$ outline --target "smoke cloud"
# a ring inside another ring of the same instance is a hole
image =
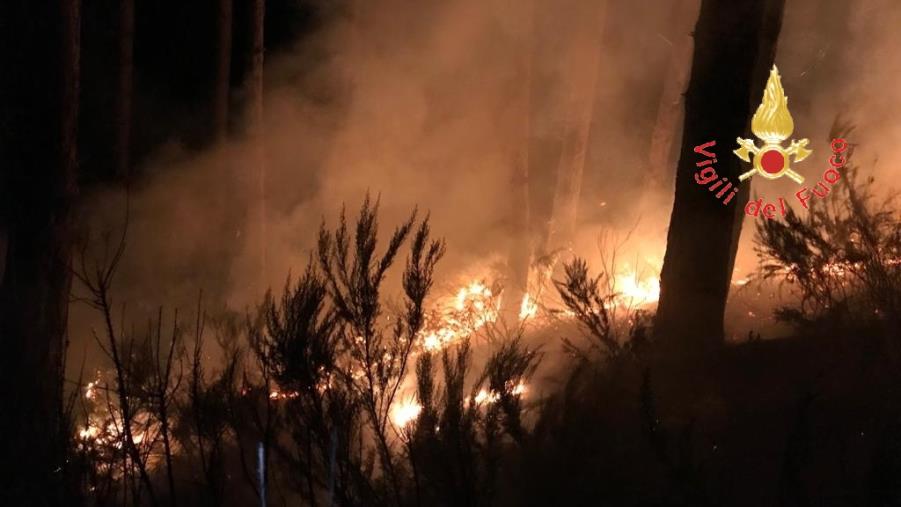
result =
[[[501,272],[511,242],[511,181],[517,145],[516,125],[529,119],[517,108],[516,89],[525,85],[518,64],[534,18],[523,2],[512,0],[384,0],[356,3],[355,11],[330,17],[327,24],[288,51],[267,55],[264,135],[266,183],[265,226],[261,226],[251,147],[240,138],[200,153],[184,151],[176,139],[145,163],[130,196],[128,246],[115,287],[118,302],[128,301],[128,316],[138,319],[153,314],[158,306],[192,309],[202,288],[209,306],[240,311],[257,303],[265,286],[281,287],[289,271],[300,272],[310,255],[321,223],[334,224],[342,205],[352,218],[367,192],[380,199],[380,220],[386,235],[415,208],[430,216],[434,232],[448,240],[448,255],[439,267],[440,291],[448,291],[462,280]],[[620,258],[659,270],[672,196],[666,189],[651,199],[656,205],[639,209],[646,156],[673,41],[666,35],[672,12],[698,8],[695,1],[672,0],[665,2],[608,2],[601,33],[600,70],[574,252],[598,260],[598,236],[630,237]],[[809,137],[815,154],[798,169],[812,177],[825,170],[829,129],[836,115],[845,114],[857,127],[850,141],[859,143],[858,161],[864,172],[891,183],[892,161],[901,156],[901,127],[897,121],[901,90],[893,81],[901,70],[901,58],[896,50],[896,28],[901,22],[901,4],[890,0],[818,1],[788,1],[777,58],[796,125],[794,137]],[[87,196],[84,214],[93,231],[117,229],[123,220],[124,198],[120,189],[101,189]],[[567,37],[566,21],[592,0],[566,0],[539,11],[559,15],[560,37]],[[77,304],[71,312],[73,343],[80,347],[94,322],[88,310]],[[735,276],[744,276],[756,263],[750,243],[754,225],[748,218]],[[756,183],[752,193],[790,195],[787,182]],[[561,82],[569,78],[553,71],[553,44],[546,59],[532,62]],[[261,267],[260,250],[266,241],[266,268]],[[532,94],[533,108],[549,98]]]

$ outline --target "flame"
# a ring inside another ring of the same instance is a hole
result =
[[[520,307],[519,319],[523,321],[536,315],[538,310],[538,305],[528,294],[524,294]]]
[[[420,342],[423,349],[430,351],[439,350],[456,341],[472,334],[486,324],[495,321],[498,315],[499,301],[488,286],[482,280],[473,281],[459,289],[454,298],[439,312],[439,318],[434,318],[431,325],[427,324],[426,328],[421,334]]]
[[[487,390],[483,388],[476,395],[472,397],[471,402],[478,406],[483,404],[490,405],[497,402],[500,398],[500,393],[493,390]],[[521,380],[518,382],[507,382],[504,390],[510,395],[522,397],[528,392],[528,386]]]
[[[96,439],[100,434],[100,429],[97,425],[89,424],[79,431],[79,438],[86,440],[90,439],[92,440]]]
[[[472,281],[469,285],[462,288],[457,292],[455,306],[457,310],[464,310],[469,303],[475,307],[480,310],[484,308],[484,301],[480,298],[487,298],[492,296],[491,290],[481,281]]]
[[[85,398],[88,400],[93,401],[96,399],[99,380],[89,382],[86,386],[85,391]]]
[[[462,286],[427,322],[419,337],[419,345],[421,349],[430,352],[438,351],[462,339],[472,335],[487,324],[495,322],[499,317],[500,300],[483,280],[474,280]],[[629,268],[628,264],[623,265],[623,269],[613,277],[613,289],[616,293],[616,302],[631,307],[653,305],[659,300],[660,292],[659,269],[654,268],[655,263],[648,263],[649,268],[641,271]],[[519,306],[519,320],[523,321],[537,317],[539,313],[539,302],[535,294],[525,293]],[[559,310],[560,315],[570,315],[566,310]]]
[[[413,397],[409,397],[394,403],[390,411],[390,417],[392,424],[399,428],[405,428],[417,419],[421,413],[423,408]],[[500,400],[500,394],[496,391],[482,388],[472,397],[464,400],[465,404],[473,403],[477,406],[493,404]],[[525,396],[528,391],[528,386],[521,380],[517,382],[507,382],[504,389],[508,394],[519,397]]]
[[[649,278],[639,279],[635,273],[629,275],[619,276],[616,282],[620,300],[624,300],[640,306],[656,303],[659,299],[660,295],[660,282],[658,278]]]
[[[417,419],[422,410],[422,407],[419,403],[412,399],[408,399],[395,404],[392,408],[390,417],[394,425],[400,428],[404,428]]]
[[[474,280],[462,286],[437,314],[437,318],[433,317],[420,334],[419,343],[422,349],[429,352],[435,352],[471,335],[487,324],[495,322],[499,315],[500,300],[482,280]],[[613,278],[613,289],[617,293],[616,301],[629,307],[652,305],[660,299],[660,282],[656,269],[648,269],[647,273],[629,269],[626,263],[625,270],[620,272]],[[519,306],[519,320],[523,321],[537,317],[539,311],[539,302],[533,294],[525,293]],[[562,316],[569,313],[565,310],[561,310]]]
[[[617,294],[616,299],[617,303],[624,304],[628,306],[643,306],[655,304],[659,300],[660,294],[660,285],[659,274],[655,272],[654,273],[640,272],[634,269],[617,273],[614,278],[613,288]],[[624,268],[628,268],[628,264],[624,264]]]
[[[768,143],[779,144],[793,133],[794,126],[793,119],[787,107],[787,98],[782,87],[778,68],[774,65],[770,73],[764,92],[762,101],[752,119],[752,131],[759,138]]]
[[[94,418],[89,418],[84,427],[78,430],[78,436],[81,441],[81,445],[91,445],[95,447],[111,447],[122,450],[124,434],[122,430],[122,421],[119,416],[109,417],[104,421],[99,421]],[[132,440],[138,446],[150,438],[148,434],[155,436],[159,430],[159,425],[156,421],[152,421],[149,413],[140,412],[132,419]],[[148,464],[152,463],[148,459]]]
[[[121,478],[121,469],[114,465],[119,459],[125,443],[124,423],[117,398],[110,395],[107,383],[102,372],[97,370],[96,379],[86,384],[83,393],[85,409],[85,421],[74,428],[74,439],[79,449],[97,453],[101,457],[93,465],[99,470],[105,470],[117,479]],[[138,408],[132,416],[130,427],[132,441],[145,460],[145,466],[150,470],[155,469],[162,461],[161,425],[155,414],[144,408]],[[179,453],[181,449],[176,440],[172,440],[171,449],[173,453]]]
[[[275,401],[281,401],[289,399],[297,398],[300,394],[296,391],[280,391],[277,389],[272,389],[269,394],[269,399]]]
[[[490,392],[482,388],[473,399],[473,402],[478,405],[486,402],[490,404],[496,402],[500,397],[498,393],[493,391]]]

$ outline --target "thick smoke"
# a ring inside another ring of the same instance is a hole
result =
[[[120,267],[116,293],[118,303],[128,301],[130,318],[144,319],[159,306],[193,309],[201,288],[210,307],[242,310],[256,304],[265,286],[280,287],[289,271],[299,272],[308,259],[321,221],[333,224],[342,205],[353,217],[367,192],[381,200],[381,227],[386,234],[414,208],[430,215],[434,231],[448,240],[448,255],[440,267],[441,290],[448,291],[463,279],[500,273],[509,249],[511,228],[511,176],[518,140],[515,127],[522,120],[513,92],[524,84],[516,63],[522,59],[523,40],[534,20],[523,2],[512,0],[384,0],[358,3],[356,10],[339,16],[287,52],[267,55],[264,138],[266,179],[265,226],[261,228],[253,177],[254,161],[241,138],[199,154],[182,151],[177,140],[146,162],[131,192],[127,251]],[[620,257],[659,270],[672,196],[666,188],[651,200],[660,204],[638,210],[649,142],[663,81],[668,78],[668,19],[680,9],[697,9],[697,2],[676,0],[665,2],[609,2],[603,22],[597,97],[583,184],[576,252],[596,261],[598,236],[630,237]],[[828,131],[836,114],[845,114],[858,126],[851,140],[860,143],[859,164],[889,184],[894,159],[901,155],[901,128],[895,120],[901,91],[893,82],[901,69],[895,42],[901,17],[901,4],[891,0],[819,1],[788,1],[777,58],[796,125],[794,137],[810,137],[814,155],[799,168],[812,177],[824,170]],[[120,190],[102,190],[88,196],[85,214],[95,232],[120,226],[125,201]],[[750,242],[754,231],[747,220],[736,275],[743,276],[756,264]],[[81,346],[93,319],[78,304],[72,310],[73,344]],[[566,17],[590,0],[566,0],[541,10]],[[791,195],[786,182],[755,183],[753,191],[763,195]],[[265,270],[260,267],[260,242],[267,242]],[[568,35],[562,22],[559,36]]]

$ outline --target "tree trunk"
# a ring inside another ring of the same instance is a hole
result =
[[[76,170],[77,160],[76,138],[79,86],[80,2],[68,0],[41,3],[22,0],[5,2],[0,20],[0,50],[2,58],[0,125],[2,172],[2,220],[6,231],[5,268],[0,285],[0,390],[3,432],[0,454],[11,464],[0,480],[0,503],[7,505],[63,505],[62,489],[67,473],[63,450],[65,425],[61,415],[63,359],[71,275],[70,266],[72,205],[77,192]]]
[[[532,5],[530,1],[522,8],[530,10],[518,44],[519,57],[515,76],[513,104],[510,113],[511,121],[506,123],[514,129],[512,153],[511,190],[511,238],[507,269],[507,279],[502,300],[501,316],[506,324],[516,324],[519,320],[523,298],[528,294],[528,280],[531,256],[529,193],[528,153],[529,149],[530,85],[530,71],[532,31],[531,14]]]
[[[782,25],[785,0],[765,0],[765,4],[762,10],[762,21],[758,47],[759,52],[752,79],[752,90],[750,100],[752,110],[756,108],[776,56],[777,44]],[[736,197],[741,206],[736,205],[734,209],[734,219],[738,225],[733,228],[727,270],[729,275],[725,281],[727,295],[731,285],[731,279],[737,256],[737,252],[740,240],[741,228],[744,218],[744,207],[750,194],[750,185],[745,184]],[[744,137],[750,137],[747,130]]]
[[[268,283],[267,272],[268,268],[267,227],[267,218],[265,152],[265,137],[263,129],[263,85],[265,0],[250,0],[249,68],[245,84],[248,102],[247,107],[248,134],[251,162],[256,180],[257,198],[257,216],[259,231],[259,264],[261,289],[265,291]]]
[[[557,174],[549,232],[543,252],[551,254],[570,247],[574,237],[590,127],[595,100],[601,50],[600,43],[606,5],[604,1],[588,3],[584,9],[578,10],[572,21],[574,25],[567,54],[563,55],[567,81],[564,108],[565,122],[560,156],[557,168]]]
[[[723,317],[743,215],[742,210],[747,199],[748,185],[726,206],[693,180],[698,160],[694,147],[715,139],[716,145],[709,150],[717,155],[716,172],[736,184],[741,171],[746,169],[732,152],[737,137],[747,135],[752,109],[758,101],[769,69],[773,63],[785,0],[703,0],[696,28],[691,75],[687,91],[682,146],[677,168],[675,194],[661,279],[661,294],[655,324],[655,334],[670,352],[693,354],[713,350],[723,343]]]
[[[697,18],[699,1],[695,0],[678,0],[674,5],[674,11],[666,21],[671,28],[668,32],[669,40],[671,44],[666,73],[664,77],[660,100],[652,134],[648,158],[647,184],[646,192],[660,189],[664,186],[672,183],[669,169],[675,140],[684,109],[683,96],[690,68],[693,43],[690,33],[693,23]]]
[[[228,120],[232,44],[233,4],[232,0],[218,0],[217,9],[217,53],[215,79],[213,99],[213,129],[215,142],[220,143],[226,140],[228,132]]]
[[[117,92],[115,109],[116,119],[115,162],[116,174],[119,179],[127,179],[130,171],[132,108],[133,78],[134,18],[134,0],[120,0],[118,16],[118,69]]]

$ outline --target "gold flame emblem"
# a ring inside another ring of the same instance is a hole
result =
[[[794,128],[793,120],[787,106],[788,99],[785,95],[777,67],[774,65],[771,71],[764,91],[763,98],[752,119],[751,130],[764,144],[758,148],[753,140],[739,137],[737,141],[739,148],[733,151],[737,156],[747,162],[752,162],[748,155],[753,155],[753,169],[739,176],[740,181],[744,181],[757,173],[768,179],[776,179],[784,175],[799,183],[803,183],[805,178],[790,168],[789,161],[792,156],[794,162],[800,162],[811,154],[812,150],[807,149],[808,139],[793,140],[787,149],[782,147],[781,143],[790,137]]]

